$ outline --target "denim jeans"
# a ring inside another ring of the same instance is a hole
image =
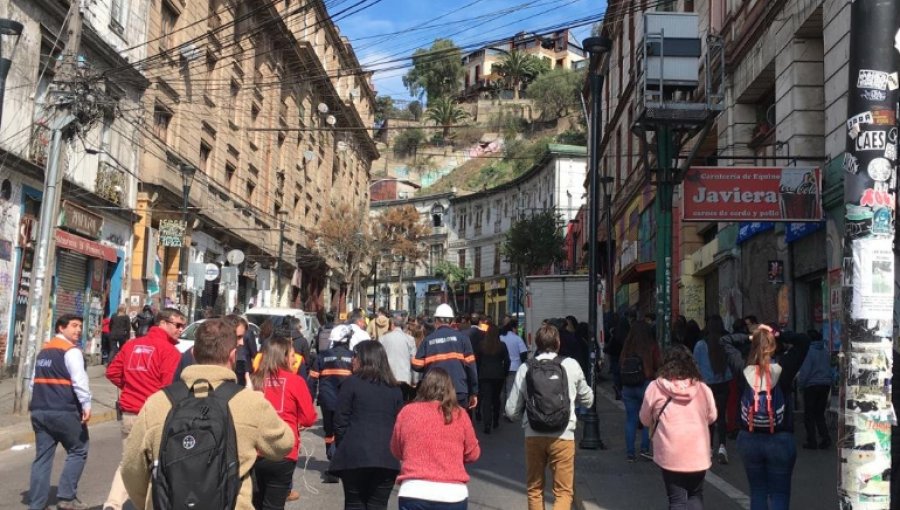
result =
[[[467,500],[449,503],[445,502],[436,502],[414,498],[400,497],[398,500],[398,510],[467,510]]]
[[[781,432],[774,434],[762,432],[753,433],[740,431],[737,441],[738,449],[744,465],[750,488],[751,510],[788,510],[790,503],[791,479],[796,457],[796,446],[792,432]]]
[[[639,413],[643,400],[645,391],[650,382],[646,382],[640,386],[623,386],[622,391],[622,397],[626,412],[626,426],[625,430],[626,442],[626,454],[630,456],[635,456],[635,445],[636,433],[639,420]],[[648,429],[645,426],[641,431],[641,451],[649,451],[650,445]]]
[[[85,465],[88,453],[89,440],[87,426],[81,423],[81,414],[71,411],[36,410],[31,412],[32,427],[35,433],[35,459],[32,465],[29,493],[29,509],[42,510],[47,507],[53,459],[57,444],[62,444],[68,454],[58,483],[57,500],[71,500],[77,497],[77,487]]]
[[[386,510],[388,502],[399,471],[382,468],[358,468],[345,470],[339,473],[344,493],[344,510]]]
[[[710,384],[709,387],[712,391],[717,412],[717,421],[710,426],[710,431],[711,446],[714,451],[716,446],[722,446],[726,445],[727,427],[726,421],[727,417],[727,405],[730,389],[730,381],[720,383]]]
[[[694,472],[675,472],[664,469],[661,469],[669,501],[669,510],[703,510],[703,488],[706,471]]]
[[[259,457],[254,464],[253,471],[256,481],[256,489],[252,495],[253,507],[260,510],[283,510],[292,485],[293,474],[297,463],[291,460],[274,461]]]
[[[610,365],[610,369],[613,381],[614,388],[618,391],[622,390],[621,376],[620,357],[618,356],[609,355]]]

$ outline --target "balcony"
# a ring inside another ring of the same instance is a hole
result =
[[[123,197],[126,196],[126,187],[127,185],[124,172],[112,166],[105,162],[101,162],[97,174],[95,185],[95,193],[99,196],[107,200],[120,206],[124,205],[124,201]]]

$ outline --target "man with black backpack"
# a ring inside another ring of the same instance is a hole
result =
[[[221,319],[210,319],[201,324],[197,331],[193,352],[196,363],[184,369],[181,380],[149,397],[138,415],[124,449],[120,473],[132,502],[138,510],[146,508],[165,510],[174,508],[223,509],[252,509],[252,483],[249,476],[257,456],[279,461],[294,447],[294,434],[261,393],[244,389],[234,382],[236,377],[231,365],[237,345],[234,324]]]
[[[581,368],[575,360],[559,356],[560,343],[559,332],[554,326],[544,325],[538,331],[535,338],[535,357],[518,368],[512,390],[506,403],[506,415],[513,420],[521,417],[525,434],[526,482],[529,510],[544,510],[543,496],[545,480],[545,469],[550,466],[553,476],[554,510],[567,510],[571,509],[574,492],[576,405],[587,407],[593,406],[594,393],[588,384]]]

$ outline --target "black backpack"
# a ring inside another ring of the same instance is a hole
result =
[[[637,355],[630,355],[622,360],[620,372],[621,382],[624,386],[642,386],[646,381],[643,362],[641,357]]]
[[[569,423],[571,408],[566,370],[562,365],[563,356],[557,356],[551,360],[541,360],[533,359],[528,361],[528,369],[525,376],[526,388],[526,397],[525,408],[530,427],[537,432],[551,433],[564,431]]]
[[[158,460],[154,466],[152,477],[152,495],[155,510],[230,510],[235,508],[242,481],[240,477],[235,427],[228,406],[228,401],[244,388],[233,382],[223,382],[215,391],[207,380],[197,380],[190,389],[183,381],[177,381],[163,390],[172,404],[163,428]],[[207,396],[195,396],[205,391]]]

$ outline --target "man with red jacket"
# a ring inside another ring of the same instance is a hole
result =
[[[122,415],[122,428],[123,444],[128,437],[138,414],[148,397],[172,383],[181,358],[180,354],[175,345],[187,322],[185,317],[179,310],[172,308],[165,308],[158,313],[155,326],[151,327],[145,336],[137,338],[124,344],[122,349],[107,367],[106,376],[120,391],[119,405]],[[128,497],[119,469],[117,469],[110,492],[103,506],[104,509],[121,510]]]

